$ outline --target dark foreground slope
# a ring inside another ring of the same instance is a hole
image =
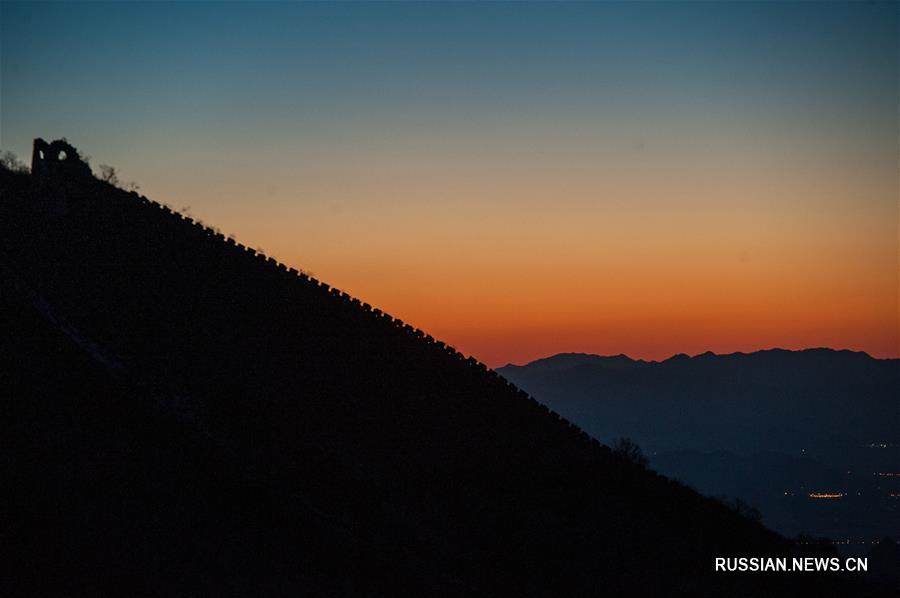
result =
[[[789,555],[791,548],[782,538],[677,484],[628,464],[485,368],[375,310],[247,250],[147,200],[92,180],[44,180],[4,172],[0,174],[0,382],[2,386],[4,503],[10,505],[4,525],[4,593],[54,595],[523,595],[618,595],[651,591],[695,595],[864,594],[870,590],[836,574],[713,574],[713,556]]]

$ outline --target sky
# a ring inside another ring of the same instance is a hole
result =
[[[898,204],[898,3],[869,2],[343,3],[12,2],[0,2],[0,148],[29,158],[32,138],[67,138],[97,165],[109,164],[147,195],[383,309],[495,367],[568,351],[663,359],[673,354],[823,346],[862,350],[879,357],[900,356],[900,208]]]

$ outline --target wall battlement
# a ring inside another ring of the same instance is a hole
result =
[[[399,345],[423,354],[466,377],[486,377],[510,399],[524,402],[543,414],[551,416],[565,433],[598,447],[602,446],[560,415],[550,410],[472,356],[467,356],[422,330],[304,272],[283,263],[261,251],[245,245],[164,204],[152,200],[137,192],[97,187],[89,166],[81,158],[78,150],[64,139],[48,143],[42,139],[35,139],[32,163],[34,184],[43,191],[39,196],[50,197],[62,207],[56,213],[67,214],[66,204],[69,196],[103,197],[105,201],[89,202],[92,209],[71,217],[117,221],[133,220],[132,226],[138,226],[139,220],[157,231],[166,231],[163,236],[171,243],[214,258],[207,263],[214,264],[212,271],[245,278],[251,270],[269,279],[264,285],[286,295],[265,297],[263,301],[297,302],[305,305],[312,300],[308,295],[310,291],[325,300],[320,307],[333,310],[352,321],[361,323],[368,331],[370,326],[383,330],[387,329]],[[120,197],[114,209],[108,214],[105,199]],[[285,323],[289,327],[296,323]]]
[[[485,375],[497,382],[518,400],[524,401],[559,423],[565,430],[579,441],[590,444],[597,448],[609,450],[569,420],[539,402],[532,396],[472,356],[466,356],[455,348],[436,339],[422,330],[360,300],[339,289],[284,264],[272,257],[223,235],[179,212],[135,192],[130,192],[132,196],[138,199],[145,205],[156,209],[169,217],[178,219],[191,225],[194,231],[217,243],[222,249],[254,258],[280,276],[285,276],[296,282],[314,287],[334,299],[343,307],[384,322],[415,343],[421,343],[423,347],[445,355],[478,375]]]

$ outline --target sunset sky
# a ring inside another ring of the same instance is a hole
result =
[[[870,2],[476,3],[4,3],[0,4],[0,147],[29,159],[32,139],[66,137],[97,164],[109,163],[150,198],[190,212],[192,216],[395,315],[495,367],[573,350],[656,359],[675,354],[825,346],[863,350],[881,358],[900,355],[900,210],[898,202],[898,4]]]

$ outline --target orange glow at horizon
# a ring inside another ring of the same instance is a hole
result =
[[[900,325],[896,180],[886,166],[876,178],[866,174],[871,164],[842,163],[840,168],[817,168],[785,170],[780,160],[750,163],[666,154],[654,159],[537,165],[526,160],[502,178],[479,169],[476,159],[448,160],[441,166],[399,161],[350,163],[342,169],[311,166],[297,188],[265,189],[269,211],[260,215],[255,201],[206,201],[204,220],[275,257],[396,316],[492,366],[524,362],[561,352],[588,352],[660,360],[677,353],[752,351],[776,347],[790,349],[825,347],[866,351],[876,357],[897,357]],[[155,195],[195,205],[204,188],[175,180]],[[231,194],[245,197],[260,193],[235,179]]]

